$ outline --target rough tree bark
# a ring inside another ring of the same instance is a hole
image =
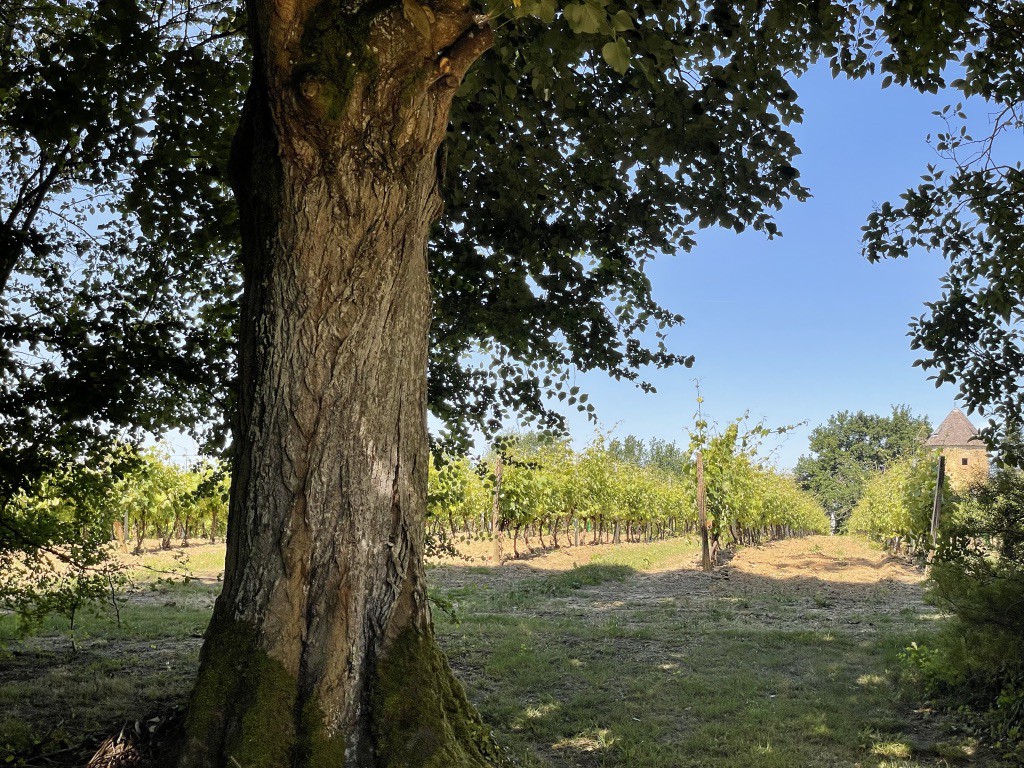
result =
[[[206,637],[177,765],[181,767],[474,766],[497,763],[498,753],[435,642],[424,584],[423,543],[427,463],[426,378],[430,305],[426,250],[429,225],[441,212],[438,159],[452,99],[466,69],[491,45],[491,31],[463,0],[436,0],[429,5],[327,0],[251,0],[248,9],[255,67],[231,166],[243,233],[244,289],[237,433],[224,586]]]

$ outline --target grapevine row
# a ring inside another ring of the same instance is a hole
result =
[[[693,458],[678,449],[660,452],[660,461],[651,461],[649,456],[630,456],[623,443],[608,443],[600,438],[578,453],[567,440],[514,440],[483,457],[441,455],[429,468],[428,529],[437,536],[487,536],[499,531],[510,538],[516,555],[521,537],[528,547],[532,536],[543,546],[605,542],[644,541],[697,532],[696,473]],[[827,533],[828,525],[824,510],[793,481],[735,446],[726,433],[725,440],[713,441],[703,453],[709,533],[716,544],[744,544],[809,533]]]

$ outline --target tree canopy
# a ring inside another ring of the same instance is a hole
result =
[[[835,527],[842,527],[863,493],[865,481],[874,473],[885,470],[898,460],[915,454],[932,430],[927,418],[913,415],[909,405],[894,406],[889,416],[843,411],[831,416],[828,421],[811,431],[809,447],[810,454],[800,457],[794,470],[798,483],[813,494],[831,516]]]
[[[231,134],[241,102],[241,83],[247,70],[241,51],[239,10],[232,4],[141,3],[130,0],[6,3],[0,13],[0,266],[0,424],[5,437],[0,452],[0,506],[21,488],[71,457],[108,452],[119,442],[175,426],[200,433],[223,418],[233,363],[234,300],[237,294],[235,208],[222,181]]]
[[[785,126],[802,115],[791,80],[819,55],[855,77],[880,69],[889,81],[931,91],[945,86],[950,62],[960,71],[949,87],[985,98],[1001,111],[989,134],[975,140],[955,128],[937,137],[937,150],[947,158],[896,206],[882,205],[866,226],[865,250],[870,257],[905,255],[918,246],[940,248],[952,263],[945,293],[913,327],[914,342],[940,380],[957,380],[967,404],[1009,419],[1020,411],[1016,372],[1021,369],[1017,321],[1021,282],[1016,264],[1022,211],[1019,167],[1000,161],[995,142],[1020,130],[1021,73],[1015,62],[1020,3],[642,3],[629,7],[598,1],[577,3],[526,2],[486,9],[501,20],[495,46],[471,72],[456,102],[446,155],[448,209],[432,240],[436,300],[430,390],[432,407],[458,434],[477,426],[493,432],[510,412],[539,415],[547,426],[561,423],[546,395],[587,407],[565,384],[568,368],[599,369],[642,384],[641,367],[691,362],[689,356],[666,346],[662,332],[683,319],[655,302],[643,268],[651,256],[693,246],[698,228],[712,224],[777,232],[770,212],[788,197],[806,197],[793,162],[798,150]],[[86,0],[8,4],[0,18],[0,124],[4,385],[5,474],[16,477],[40,457],[39,435],[61,436],[72,445],[105,428],[210,425],[223,413],[232,366],[232,325],[238,289],[236,216],[225,181],[230,139],[244,92],[247,61],[240,8],[222,0],[198,4]]]
[[[497,28],[495,45],[470,73],[454,106],[445,156],[447,212],[432,236],[433,309],[430,408],[458,436],[476,427],[493,434],[508,414],[539,418],[543,426],[561,426],[562,417],[552,403],[589,409],[584,396],[567,384],[570,370],[601,370],[644,386],[642,368],[691,363],[691,357],[666,345],[665,331],[683,319],[656,303],[644,268],[652,256],[693,246],[699,228],[714,225],[778,233],[771,214],[785,199],[807,197],[793,162],[798,150],[786,126],[802,116],[791,80],[821,54],[852,70],[868,65],[867,42],[857,38],[865,9],[848,3],[644,3],[627,6],[594,0],[580,3],[497,3],[487,9]],[[0,57],[0,237],[4,245],[3,292],[3,471],[10,489],[43,470],[39,460],[124,429],[157,431],[178,425],[206,435],[223,419],[234,365],[232,343],[239,285],[236,215],[226,181],[230,141],[245,90],[248,56],[242,11],[234,2],[160,3],[133,0],[9,3],[0,20],[5,47]]]
[[[882,203],[864,226],[864,254],[873,259],[905,257],[922,248],[939,252],[950,263],[940,297],[926,305],[926,312],[911,323],[912,346],[923,354],[916,364],[933,373],[936,385],[955,382],[964,405],[991,418],[986,434],[992,444],[1001,444],[1006,459],[1018,461],[1022,458],[1014,449],[1013,434],[1019,430],[1024,409],[1020,372],[1024,371],[1024,338],[1021,326],[1024,291],[1024,170],[1020,162],[1020,139],[1024,121],[1024,69],[1019,64],[1020,40],[1024,9],[1022,2],[982,2],[932,4],[906,3],[898,16],[899,36],[891,37],[899,52],[894,81],[933,91],[944,87],[952,93],[950,104],[936,114],[945,126],[930,139],[939,158],[928,166],[919,183],[902,194],[898,201]],[[975,111],[983,98],[986,121],[970,118],[965,103],[973,98]]]

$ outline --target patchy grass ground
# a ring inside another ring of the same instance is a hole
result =
[[[485,717],[525,765],[678,767],[927,766],[986,763],[971,743],[954,737],[900,696],[894,683],[901,648],[928,633],[937,616],[921,601],[920,572],[855,538],[814,537],[741,550],[727,567],[709,576],[693,569],[694,550],[671,542],[644,556],[639,545],[606,550],[569,571],[552,568],[546,556],[497,568],[436,568],[431,575],[436,586],[453,601],[460,624],[439,616],[438,630],[453,662]]]
[[[435,610],[439,638],[474,701],[503,742],[524,766],[627,766],[639,768],[845,767],[882,768],[998,764],[969,740],[948,731],[944,721],[921,710],[895,685],[899,651],[929,634],[937,616],[921,600],[920,572],[853,537],[813,537],[741,550],[725,568],[708,575],[694,569],[696,546],[688,541],[569,548],[494,567],[481,560],[434,564],[429,573],[439,605],[451,605],[458,621]],[[149,584],[129,597],[118,629],[108,616],[82,618],[76,632],[81,650],[74,655],[59,620],[48,622],[34,638],[17,641],[12,617],[0,617],[0,636],[9,648],[0,661],[0,764],[9,753],[13,764],[77,764],[97,736],[109,734],[124,722],[180,703],[191,683],[202,633],[216,593],[222,547],[191,547],[192,571],[203,580],[186,585]],[[147,556],[161,567],[173,564],[164,553]]]

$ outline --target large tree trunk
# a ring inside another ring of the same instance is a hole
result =
[[[295,0],[256,0],[249,5],[255,71],[233,157],[233,176],[242,216],[245,289],[240,356],[239,408],[224,587],[208,630],[178,766],[289,767],[294,766],[478,766],[498,760],[490,738],[434,641],[426,593],[423,548],[427,464],[426,379],[430,302],[426,252],[429,225],[440,213],[437,160],[452,98],[467,68],[490,44],[490,33],[462,2],[381,6]]]

